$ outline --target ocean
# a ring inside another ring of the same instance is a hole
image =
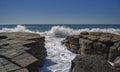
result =
[[[94,28],[98,28],[102,29],[105,28],[109,28],[120,29],[120,24],[21,24],[24,26],[28,29],[32,30],[33,31],[46,31],[50,30],[53,26],[61,26],[68,27],[74,29],[83,29],[87,28],[91,29]],[[2,24],[1,26],[0,24],[0,29],[5,28],[14,28],[18,25],[11,24],[7,24],[7,25]]]
[[[107,32],[111,33],[118,34],[120,35],[120,24],[30,24],[14,25],[15,24],[3,25],[4,24],[0,25],[0,32],[28,32],[40,34],[40,35],[45,36],[45,46],[47,50],[47,55],[48,55],[45,60],[45,63],[42,68],[40,68],[39,72],[69,72],[69,70],[71,66],[71,62],[74,58],[77,55],[73,53],[72,53],[69,51],[67,49],[64,45],[61,44],[61,42],[67,35],[78,34],[83,31],[96,32]]]

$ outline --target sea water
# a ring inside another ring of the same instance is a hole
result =
[[[14,25],[10,24],[12,25],[0,25],[0,32],[27,32],[41,34],[39,35],[45,36],[45,46],[47,49],[47,55],[48,55],[45,60],[45,62],[42,68],[40,68],[39,72],[69,72],[69,70],[71,66],[71,62],[74,58],[77,55],[73,53],[72,53],[69,51],[67,49],[64,45],[61,44],[61,41],[68,35],[76,34],[76,35],[83,31],[96,32],[107,32],[111,33],[118,34],[120,35],[120,25],[118,24],[30,24],[18,25]]]

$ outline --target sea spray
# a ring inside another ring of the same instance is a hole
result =
[[[2,28],[1,27],[0,32],[29,32],[36,33],[49,36],[54,37],[62,37],[63,38],[68,35],[78,34],[83,31],[94,32],[105,32],[117,34],[120,34],[120,30],[118,27],[117,29],[113,28],[93,28],[89,29],[91,28],[77,29],[73,29],[68,27],[60,26],[55,26],[51,27],[51,29],[47,31],[42,32],[38,30],[34,31],[33,31],[29,29],[25,27],[27,26],[22,25],[18,25],[14,28],[6,28],[8,27]]]
[[[24,26],[20,25],[18,25],[14,28],[2,28],[0,31],[1,32],[32,32],[32,31],[28,29]]]
[[[108,28],[99,29],[101,28],[96,28],[88,29],[90,28],[80,29],[73,29],[68,27],[60,26],[53,26],[49,31],[41,32],[42,35],[45,35],[53,37],[62,38],[63,38],[69,35],[77,35],[81,32],[83,31],[94,32],[105,32],[117,34],[120,34],[120,29]]]
[[[70,68],[71,64],[71,59],[72,61],[75,56],[76,55],[67,50],[68,49],[64,46],[60,44],[62,43],[60,43],[62,39],[60,38],[51,38],[47,37],[46,39],[46,43],[47,53],[48,54],[47,59],[49,59],[54,63],[56,63],[52,65],[47,68],[53,72],[68,72]]]

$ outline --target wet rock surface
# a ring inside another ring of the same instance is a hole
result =
[[[115,59],[119,56],[120,56],[120,36],[115,34],[100,32],[89,32],[83,31],[85,32],[82,32],[78,35],[71,35],[66,37],[65,40],[62,41],[62,45],[63,44],[69,48],[67,49],[75,53],[83,55],[101,55],[103,58],[112,62],[114,62]]]
[[[45,46],[44,42],[45,44],[45,38],[37,34],[31,33],[14,32],[13,32],[11,33],[0,33],[0,72],[38,72],[39,67],[43,65],[43,61],[46,56],[46,48],[43,46]]]

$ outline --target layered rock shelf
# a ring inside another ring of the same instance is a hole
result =
[[[120,57],[119,59],[120,55],[120,36],[115,34],[100,32],[89,32],[83,31],[85,32],[82,32],[78,35],[74,35],[68,36],[65,38],[66,39],[62,41],[63,44],[68,47],[69,50],[75,53],[83,55],[91,55],[89,56],[94,55],[99,55],[103,57],[103,58],[107,60],[115,63],[115,65],[113,65],[117,68],[116,69],[120,71]]]
[[[37,34],[31,33],[14,32],[13,32],[11,33],[0,33],[0,72],[39,72],[39,68],[42,66],[44,61],[43,61],[47,54],[46,52],[46,48],[43,46],[45,46],[44,42],[45,44],[45,38]]]

